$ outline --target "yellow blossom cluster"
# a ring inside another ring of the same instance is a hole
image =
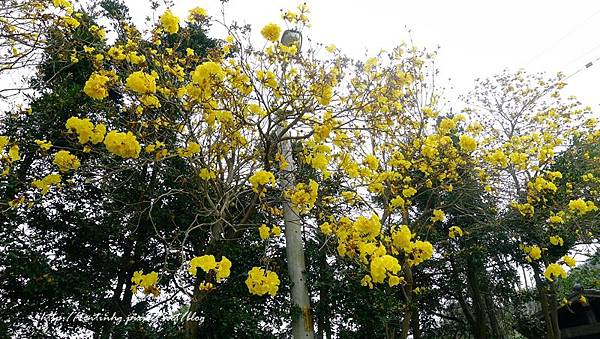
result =
[[[411,232],[407,225],[401,225],[399,230],[394,229],[391,236],[393,245],[392,249],[392,253],[404,252],[405,259],[409,266],[416,266],[432,257],[433,253],[433,247],[431,243],[427,241],[415,240],[413,241],[414,236]]]
[[[564,220],[562,216],[560,215],[554,215],[550,216],[548,221],[551,223],[556,224],[560,224],[564,223]]]
[[[373,283],[383,283],[386,277],[388,278],[388,283],[390,287],[397,285],[400,281],[397,275],[401,268],[397,258],[386,254],[375,257],[371,260],[370,267],[370,273]]]
[[[436,209],[435,208],[432,212],[432,216],[431,218],[432,222],[434,222],[438,221],[443,222],[445,219],[445,214],[442,210]]]
[[[525,203],[521,204],[514,202],[510,205],[518,210],[521,215],[531,217],[533,216],[535,211],[534,206],[529,203]]]
[[[593,201],[586,201],[580,198],[575,200],[571,200],[568,205],[569,210],[576,212],[580,215],[584,215],[589,212],[593,212],[598,211],[598,208]]]
[[[322,122],[317,123],[313,124],[313,138],[316,143],[320,143],[326,141],[328,137],[329,137],[331,133],[336,127],[338,123],[337,119],[332,118],[332,114],[330,111],[326,111],[323,116]]]
[[[286,161],[285,157],[281,152],[277,152],[275,156],[275,160],[277,161],[279,165],[279,169],[283,171],[284,170],[285,170],[289,167],[289,163]]]
[[[279,85],[277,81],[275,73],[269,70],[266,71],[262,70],[257,70],[256,72],[256,76],[258,80],[262,82],[265,86],[275,91],[275,96],[280,96],[280,92],[277,92]]]
[[[73,132],[77,134],[79,143],[83,145],[89,142],[96,144],[102,142],[106,133],[106,128],[104,124],[98,124],[95,126],[88,118],[82,119],[75,117],[70,117],[67,121],[65,126],[69,132]]]
[[[54,157],[53,164],[58,165],[60,172],[67,172],[71,170],[77,170],[80,166],[80,162],[78,158],[74,155],[72,155],[69,151],[61,150],[56,153]]]
[[[84,92],[89,96],[97,100],[102,100],[108,96],[108,90],[107,85],[111,79],[107,76],[94,72],[86,82],[84,88]]]
[[[462,135],[461,135],[459,140],[459,144],[462,150],[469,153],[474,151],[477,147],[477,143],[473,137],[464,134]]]
[[[215,273],[216,282],[219,283],[224,279],[230,276],[230,270],[232,265],[231,261],[224,256],[223,255],[221,261],[217,262],[213,255],[202,255],[204,256],[196,257],[192,258],[189,263],[188,272],[194,276],[196,276],[197,272],[197,268],[200,267],[204,272],[208,273],[213,270]]]
[[[134,284],[131,286],[131,290],[134,294],[138,291],[138,287],[143,289],[143,293],[147,295],[151,293],[154,297],[158,297],[160,294],[160,290],[156,286],[158,280],[158,276],[157,272],[152,272],[147,274],[143,274],[143,270],[139,270],[141,271],[136,271],[130,281]]]
[[[68,13],[72,13],[73,9],[73,7],[69,0],[52,0],[52,2],[55,7],[67,10]]]
[[[559,172],[549,172],[542,176],[538,176],[534,179],[528,182],[527,198],[528,203],[533,204],[539,202],[547,202],[547,194],[552,194],[556,192],[558,188],[553,181],[562,178],[562,174]]]
[[[491,152],[485,155],[485,160],[490,164],[504,168],[508,166],[508,158],[502,150],[498,149],[493,152]]]
[[[363,162],[369,169],[374,171],[378,169],[379,165],[379,161],[374,155],[370,154],[371,155],[367,155],[363,161]]]
[[[527,256],[526,255],[526,259],[529,263],[533,260],[538,260],[541,258],[541,254],[542,252],[539,246],[535,245],[530,246],[521,244],[519,246]]]
[[[320,82],[314,82],[310,87],[311,92],[319,104],[325,106],[329,105],[333,97],[334,92],[333,91],[333,86],[328,83],[319,81]]]
[[[453,119],[445,118],[443,118],[440,122],[438,128],[440,132],[440,133],[445,134],[456,128],[457,124],[456,123]]]
[[[88,31],[96,36],[101,39],[104,39],[106,36],[106,31],[102,28],[96,25],[91,25],[88,29]]]
[[[249,181],[252,186],[253,191],[260,194],[261,196],[264,195],[266,185],[276,185],[275,177],[274,177],[273,173],[269,172],[270,171],[259,170],[250,177]]]
[[[116,61],[122,61],[127,59],[131,53],[127,54],[126,55],[124,51],[123,46],[116,45],[118,46],[111,46],[107,52],[107,56],[111,58]],[[138,61],[136,57],[132,60]],[[131,57],[129,60],[131,61]]]
[[[214,286],[212,283],[203,281],[204,282],[201,282],[199,286],[199,290],[206,292],[212,290]]]
[[[209,98],[216,89],[215,86],[223,81],[225,77],[225,72],[218,63],[211,61],[207,61],[197,66],[191,73],[192,82],[187,86],[186,90],[189,96],[195,100],[202,101]]]
[[[266,39],[272,42],[277,42],[279,38],[281,33],[281,29],[278,25],[273,23],[270,23],[263,27],[261,31],[262,36]]]
[[[387,276],[390,287],[404,282],[403,278],[397,275],[401,267],[399,260],[395,256],[400,255],[409,267],[415,266],[432,257],[433,253],[433,247],[431,243],[415,239],[407,225],[403,225],[398,229],[393,229],[390,236],[385,235],[381,233],[381,222],[378,215],[374,214],[369,218],[362,216],[353,221],[347,217],[341,217],[337,223],[325,222],[320,227],[325,235],[334,233],[338,241],[338,252],[340,256],[356,257],[370,269],[370,275],[365,276],[361,282],[365,286],[372,288],[372,283],[382,283]]]
[[[200,152],[200,146],[198,143],[194,142],[190,142],[185,148],[178,148],[177,150],[177,154],[181,157],[191,157],[196,154]]]
[[[52,147],[52,143],[46,140],[42,140],[36,139],[34,142],[39,146],[42,151],[47,151]]]
[[[187,19],[188,22],[196,22],[208,16],[208,15],[207,11],[203,8],[199,7],[195,7],[195,8],[189,10],[189,15]]]
[[[462,237],[463,236],[463,232],[461,228],[458,226],[453,226],[449,228],[449,232],[448,236],[453,239],[458,237]]]
[[[593,173],[587,173],[581,176],[581,177],[584,182],[586,182],[593,181],[594,177]]]
[[[0,158],[1,160],[5,160],[10,164],[11,164],[16,161],[20,160],[19,147],[17,144],[13,144],[9,149],[8,147],[7,156],[3,156]],[[0,152],[1,154],[9,143],[9,139],[10,140],[8,136],[0,136]],[[5,168],[5,172],[7,171]]]
[[[554,235],[549,237],[550,243],[555,246],[563,246],[564,242],[564,241],[560,236]]]
[[[51,174],[47,175],[43,178],[39,180],[35,180],[32,182],[32,186],[40,190],[42,194],[43,195],[47,194],[52,186],[59,186],[61,182],[61,176],[58,174]]]
[[[158,140],[154,142],[154,143],[146,145],[144,149],[146,153],[151,153],[155,152],[155,160],[159,160],[165,157],[170,153],[167,149],[164,149],[165,145],[166,144]]]
[[[325,178],[329,178],[330,174],[327,168],[331,160],[331,147],[325,145],[312,143],[309,139],[306,144],[304,150],[304,163],[311,165],[315,169],[321,172]]]
[[[405,206],[405,200],[404,198],[400,196],[397,196],[391,200],[390,203],[391,208],[404,208]]]
[[[550,281],[553,282],[555,278],[560,278],[564,279],[567,275],[566,271],[562,268],[562,266],[556,263],[550,263],[544,272],[544,276]]]
[[[568,266],[571,267],[571,268],[576,266],[576,260],[568,255],[564,255],[562,258],[563,262]]]
[[[407,257],[407,263],[411,266],[415,266],[420,264],[426,260],[430,259],[433,255],[433,247],[431,243],[427,241],[416,240],[415,242],[411,241],[408,248],[404,248],[405,254]]]
[[[157,88],[156,85],[157,74],[149,74],[142,71],[137,71],[132,73],[127,77],[126,82],[126,86],[130,89],[139,94],[155,93]]]
[[[281,235],[281,228],[278,226],[274,226],[270,228],[265,224],[262,224],[259,228],[259,233],[261,240],[265,240],[272,236],[277,237]]]
[[[63,16],[62,19],[63,25],[72,29],[76,29],[80,26],[80,22],[75,18],[70,16]]]
[[[318,183],[311,179],[308,184],[302,183],[297,184],[294,189],[288,192],[287,193],[292,204],[292,208],[298,213],[306,213],[313,208],[318,196]]]
[[[216,179],[216,173],[207,168],[202,168],[201,170],[200,168],[199,174],[198,174],[200,178],[206,181],[214,179]]]
[[[174,34],[178,32],[179,30],[179,18],[173,14],[171,10],[170,9],[164,12],[164,14],[160,16],[160,21],[164,30],[170,34]]]
[[[309,19],[308,15],[310,12],[307,4],[304,2],[297,5],[298,12],[290,11],[290,10],[282,12],[282,19],[291,24],[298,25],[309,25]]]
[[[114,54],[117,59],[123,58],[123,55],[126,61],[132,63],[130,64],[136,65],[144,63],[146,60],[145,56],[140,54],[136,51],[129,52],[127,55],[124,55],[122,49],[118,49],[113,51]],[[110,51],[109,49],[109,53],[110,55]],[[114,48],[113,46],[111,49]]]
[[[267,293],[272,296],[275,296],[278,290],[280,282],[278,275],[272,271],[257,267],[253,267],[248,273],[248,277],[245,282],[248,288],[250,293],[261,296],[267,294]]]
[[[139,154],[141,150],[141,147],[135,136],[130,132],[125,133],[121,132],[114,131],[110,131],[105,138],[104,143],[108,151],[119,156],[123,158],[138,158]]]

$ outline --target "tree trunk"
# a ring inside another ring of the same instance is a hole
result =
[[[555,337],[556,339],[560,339],[561,335],[558,322],[558,308],[555,285],[552,285],[549,289],[549,310],[551,323]]]
[[[488,291],[485,295],[485,302],[487,306],[488,316],[490,323],[492,334],[494,338],[502,339],[506,338],[505,337],[504,331],[498,320],[498,316],[496,312],[496,308],[493,300]]]
[[[309,295],[306,283],[304,249],[302,233],[302,225],[300,217],[292,208],[289,199],[284,197],[283,204],[284,223],[285,227],[286,250],[288,266],[288,270],[291,283],[292,319],[292,333],[294,338],[314,338],[314,332],[312,314]],[[279,184],[284,192],[294,187],[295,176],[294,173],[296,169],[295,162],[292,153],[291,141],[288,139],[280,142],[279,145],[281,153],[288,164],[288,168],[282,171],[279,177]],[[286,132],[283,137],[288,138],[290,132]]]
[[[195,319],[199,318],[200,303],[203,296],[202,292],[199,287],[203,280],[198,273],[194,280],[192,297],[190,302],[190,306],[187,314],[185,318],[184,331],[186,338],[201,338],[200,329],[200,323]],[[224,232],[225,231],[222,219],[212,224],[211,231],[211,237],[207,247],[211,247],[216,242],[223,240]],[[201,249],[195,247],[193,252],[199,253]]]
[[[407,306],[402,323],[401,335],[400,338],[403,339],[407,339],[411,323],[412,313],[413,313],[412,296],[414,285],[413,277],[411,268],[406,264],[404,271],[405,274],[406,284],[404,287],[406,298],[406,304]]]
[[[412,321],[412,325],[411,323],[413,339],[419,339],[421,338],[420,325],[420,320],[418,308],[413,309]]]
[[[123,287],[127,288],[128,279],[127,275],[129,271],[129,261],[131,257],[131,250],[132,244],[128,241],[125,246],[123,256],[121,257],[119,269],[117,276],[117,283],[115,287],[108,311],[109,312],[108,316],[115,314],[124,318],[128,315],[121,311],[122,306],[122,301]],[[109,338],[113,327],[113,323],[107,322],[102,327],[99,337],[102,338]]]
[[[395,327],[390,327],[388,322],[386,322],[385,325],[385,329],[386,339],[395,339]]]
[[[534,277],[536,282],[536,286],[538,293],[539,300],[540,302],[546,328],[546,339],[559,339],[554,332],[554,328],[552,324],[552,321],[550,313],[550,307],[547,292],[544,290],[546,289],[543,283],[540,278],[540,271],[534,268]]]
[[[186,316],[186,320],[184,326],[185,337],[192,339],[200,337],[199,328],[199,324],[194,318],[198,316],[199,305],[199,301],[201,297],[201,292],[199,288],[202,279],[198,276],[194,279],[193,289],[193,293],[192,298],[188,312]]]
[[[466,271],[467,283],[472,295],[473,305],[473,312],[475,319],[475,325],[473,334],[475,338],[479,339],[479,338],[483,339],[488,338],[488,331],[486,317],[487,311],[485,307],[485,303],[483,298],[475,270],[475,264],[472,257],[466,257]]]
[[[453,261],[450,261],[451,269],[451,273],[452,279],[458,283],[460,287],[456,291],[455,296],[467,321],[472,333],[475,333],[476,325],[475,316],[472,314],[470,305],[467,302],[465,298],[462,293],[463,288],[462,279],[463,278],[459,278],[455,264]]]
[[[317,338],[322,339],[326,338],[330,339],[332,338],[330,322],[330,305],[329,290],[326,284],[321,283],[319,286],[319,300],[316,313],[318,314],[317,321],[317,325],[318,330],[317,334]],[[318,262],[320,274],[321,281],[325,281],[324,272],[329,268],[326,259],[326,251],[320,251],[318,257]]]

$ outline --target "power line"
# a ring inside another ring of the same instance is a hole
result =
[[[554,89],[555,87],[576,75],[581,72],[592,67],[594,63],[600,60],[600,56],[598,56],[598,57],[591,61],[587,63],[574,72],[569,75],[565,77],[560,79],[555,83],[543,90],[541,94],[542,96]]]
[[[560,70],[565,69],[566,67],[588,55],[593,52],[600,48],[600,44],[597,44],[592,48],[579,56],[562,65],[559,69]]]
[[[583,66],[570,75],[561,80],[563,80],[563,81],[568,79],[583,71],[584,70],[591,68],[594,64],[596,62],[600,60],[600,56],[598,56],[598,57],[591,61],[587,63]]]
[[[554,48],[557,45],[568,37],[576,31],[582,26],[595,16],[600,13],[600,9],[599,9],[584,20],[580,22],[564,35],[549,46],[533,57],[525,64],[525,67],[529,66],[531,63]]]

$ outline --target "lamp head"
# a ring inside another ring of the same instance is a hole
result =
[[[289,29],[284,31],[281,38],[281,43],[285,46],[289,47],[293,45],[297,46],[298,50],[300,50],[302,43],[302,36],[300,32],[296,30],[291,30]]]

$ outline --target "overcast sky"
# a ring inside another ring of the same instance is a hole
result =
[[[440,46],[437,62],[441,72],[441,80],[451,79],[448,84],[455,87],[454,93],[464,93],[472,87],[474,78],[490,76],[506,68],[515,70],[522,67],[529,71],[563,72],[568,75],[600,56],[600,1],[513,0],[497,1],[424,0],[418,1],[388,1],[376,0],[362,1],[322,0],[307,2],[311,10],[312,27],[303,33],[314,41],[328,44],[333,43],[351,57],[362,57],[367,49],[372,55],[381,49],[390,50],[399,43],[409,41],[408,29],[412,31],[412,39],[417,47],[433,49]],[[265,24],[273,22],[283,25],[280,15],[280,9],[294,9],[301,1],[277,0],[230,0],[226,5],[227,20],[251,24],[258,42],[258,33]],[[600,60],[598,63],[572,77],[566,90],[568,94],[577,95],[583,103],[593,106],[594,110],[600,110]],[[187,17],[187,10],[197,6],[203,7],[216,16],[220,16],[221,3],[216,0],[175,0],[175,13],[183,17]],[[127,0],[135,19],[140,20],[150,12],[145,1]],[[215,30],[212,35],[221,37],[223,32]]]

